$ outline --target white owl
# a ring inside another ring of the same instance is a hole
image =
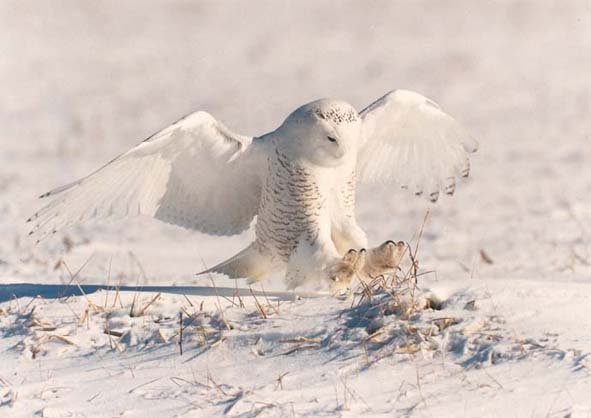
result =
[[[367,248],[367,236],[357,223],[355,215],[355,191],[357,182],[380,182],[386,187],[396,184],[435,202],[441,192],[453,195],[457,178],[469,175],[468,153],[476,151],[477,143],[464,128],[432,101],[414,92],[398,90],[387,94],[359,113],[344,101],[321,99],[297,108],[275,131],[253,138],[235,134],[206,112],[195,112],[157,133],[88,176],[42,195],[55,198],[28,220],[35,224],[31,234],[39,240],[61,228],[93,218],[147,215],[169,223],[215,235],[233,235],[245,231],[256,216],[255,241],[242,251],[207,271],[225,274],[233,278],[261,279],[276,271],[286,271],[287,284],[292,288],[311,280],[328,283],[334,288],[346,286],[357,271],[372,277],[396,266],[403,244],[389,241],[366,253],[358,250]]]

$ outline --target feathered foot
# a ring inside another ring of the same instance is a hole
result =
[[[338,293],[347,289],[353,278],[361,272],[364,266],[366,257],[366,250],[362,249],[358,251],[354,249],[350,249],[343,257],[342,260],[337,261],[336,263],[329,267],[328,274],[330,281],[330,285],[332,293]]]
[[[396,243],[390,240],[378,246],[367,251],[366,259],[363,268],[363,275],[370,280],[382,275],[396,271],[406,250],[406,245],[404,242],[400,241]]]

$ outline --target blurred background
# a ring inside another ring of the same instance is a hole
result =
[[[0,282],[60,282],[66,273],[55,264],[64,259],[74,271],[92,256],[81,277],[88,282],[104,282],[109,271],[122,282],[197,283],[192,274],[240,250],[252,237],[252,231],[235,238],[214,238],[147,219],[93,223],[67,230],[36,246],[27,241],[25,219],[39,207],[38,194],[83,176],[185,114],[203,108],[236,132],[257,136],[275,128],[296,106],[323,96],[344,99],[360,109],[393,88],[411,89],[430,97],[467,126],[482,145],[473,160],[472,179],[431,209],[419,258],[425,268],[437,270],[439,277],[565,277],[580,281],[591,277],[589,242],[591,230],[591,1],[469,1],[195,1],[175,0],[79,1],[1,0],[0,13]],[[420,226],[429,204],[395,190],[361,189],[358,210],[360,221],[374,244],[387,239],[410,240]],[[140,263],[147,276],[138,280]]]

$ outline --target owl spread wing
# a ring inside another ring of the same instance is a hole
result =
[[[44,194],[41,198],[55,198],[28,220],[34,224],[30,235],[39,240],[62,228],[94,218],[119,217],[145,215],[173,224],[215,235],[232,235],[247,229],[257,212],[261,188],[261,164],[265,163],[263,147],[259,140],[235,134],[230,131],[206,112],[195,112],[157,133],[88,176]]]
[[[459,123],[442,111],[436,103],[414,92],[403,90],[397,90],[387,94],[373,103],[361,112],[363,137],[358,156],[358,173],[361,181],[399,184],[403,188],[411,190],[416,194],[425,196],[432,201],[436,201],[442,191],[451,195],[455,192],[456,178],[468,176],[470,169],[469,154],[477,150],[478,144]]]

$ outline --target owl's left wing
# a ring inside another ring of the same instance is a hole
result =
[[[455,192],[456,178],[469,176],[470,167],[469,154],[477,150],[478,144],[460,124],[444,112],[436,103],[414,92],[403,90],[397,90],[387,94],[373,103],[360,113],[362,120],[362,141],[360,145],[358,157],[358,174],[360,181],[375,182],[388,184],[394,183],[419,195],[423,195],[433,202],[437,200],[441,191],[451,195]]]

